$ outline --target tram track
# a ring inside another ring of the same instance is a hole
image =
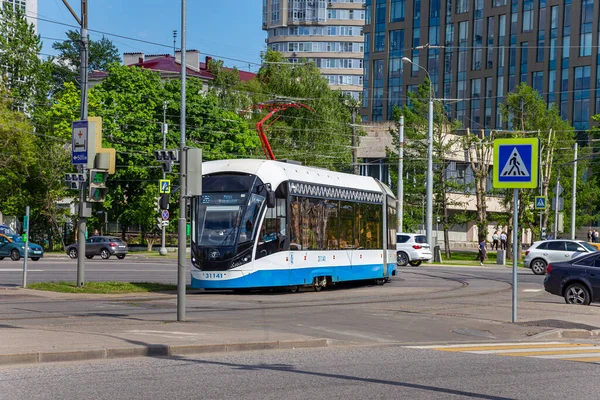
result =
[[[262,298],[245,298],[246,296],[228,294],[223,300],[232,301],[242,301],[255,305],[247,307],[219,305],[213,306],[198,306],[188,305],[187,309],[189,313],[198,314],[232,312],[246,312],[315,307],[350,307],[359,305],[380,304],[388,304],[395,301],[405,301],[407,297],[415,298],[415,293],[382,294],[374,293],[367,296],[351,297],[344,300],[337,298],[326,299],[322,298],[306,299],[273,303],[269,304],[269,299],[266,295]],[[61,310],[26,310],[38,315],[45,313],[44,319],[59,318],[84,317],[93,317],[130,314],[149,314],[153,315],[172,314],[172,308],[157,307],[155,302],[173,301],[175,295],[167,297],[96,299],[62,299],[51,302],[56,305],[71,304],[75,301],[96,302],[103,301],[115,304],[129,305],[122,308],[118,306],[110,310],[103,309],[101,313],[97,310],[84,311],[78,310],[69,311]],[[507,285],[506,288],[493,290],[483,289],[469,294],[475,296],[483,294],[490,295],[508,291],[513,287],[510,283],[498,278],[482,277],[477,275],[464,273],[453,273],[454,277],[442,276],[429,272],[410,270],[402,273],[446,281],[457,282],[458,286],[443,289],[434,293],[429,292],[424,294],[428,300],[440,300],[454,298],[463,296],[463,291],[471,286],[468,279],[474,279],[494,281]],[[0,315],[0,321],[28,319],[32,316]],[[28,308],[35,308],[36,304],[48,304],[48,300],[27,302]],[[13,305],[23,307],[23,302],[4,302],[3,305],[7,306]],[[315,296],[333,292],[314,292]],[[210,298],[212,302],[218,302],[222,299]],[[281,294],[294,297],[298,295],[291,294]],[[55,313],[60,313],[61,315],[51,316]]]

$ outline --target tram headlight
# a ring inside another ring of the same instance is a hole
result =
[[[232,261],[230,269],[231,268],[235,268],[248,263],[252,260],[251,252],[251,248],[241,254]]]

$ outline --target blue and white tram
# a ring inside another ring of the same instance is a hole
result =
[[[191,204],[191,234],[192,288],[237,289],[288,287],[294,292],[300,286],[312,286],[317,290],[341,281],[372,280],[382,284],[396,274],[396,231],[395,198],[389,188],[374,178],[347,174],[278,161],[249,159],[212,161],[203,163],[202,196],[193,197]]]

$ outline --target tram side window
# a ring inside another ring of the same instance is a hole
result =
[[[340,211],[339,215],[340,227],[339,235],[340,241],[340,249],[349,249],[358,247],[358,237],[354,240],[355,235],[354,234],[355,210],[356,203],[341,201],[340,204]]]
[[[388,249],[396,249],[396,238],[397,226],[396,209],[393,207],[388,207],[387,218],[387,224],[388,230],[387,228],[388,240]]]
[[[334,243],[337,238],[337,234],[332,238],[328,237],[331,232],[330,219],[335,224],[335,218],[337,214],[337,202],[320,199],[299,197],[293,196],[290,206],[291,211],[290,220],[290,250],[321,250],[326,249]],[[337,225],[333,227],[337,232]]]
[[[339,201],[326,200],[324,201],[325,207],[325,215],[324,220],[326,243],[326,250],[335,250],[339,249],[339,222],[338,218],[339,214]]]
[[[362,213],[361,234],[361,246],[367,249],[380,249],[382,245],[382,209],[381,205],[373,204],[361,204]],[[364,229],[364,235],[362,232]]]
[[[275,253],[286,249],[289,243],[286,236],[286,212],[285,199],[277,198],[276,201],[276,207],[267,209],[260,233],[259,242],[256,257],[257,259],[265,256],[269,254]]]

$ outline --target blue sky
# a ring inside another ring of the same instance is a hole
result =
[[[200,50],[202,60],[207,55],[233,58],[244,62],[224,59],[226,65],[248,70],[250,63],[250,70],[256,72],[260,58],[260,52],[265,49],[266,33],[261,29],[262,15],[262,3],[257,0],[225,0],[217,1],[187,0],[187,48]],[[169,47],[164,47],[106,35],[118,47],[121,54],[125,52],[142,52],[146,54],[167,53],[172,54],[173,38],[173,30],[178,30],[177,47],[180,48],[181,14],[181,0],[88,0],[89,14],[88,24],[90,29],[120,35],[125,37],[163,44]],[[66,30],[75,29],[64,25],[78,25],[61,0],[38,0],[38,18],[59,22],[59,24],[38,20],[38,32],[42,37],[44,54],[57,54],[52,47],[53,39],[64,39]],[[68,0],[79,16],[81,2],[77,0]],[[90,31],[90,37],[97,40],[103,35]]]

